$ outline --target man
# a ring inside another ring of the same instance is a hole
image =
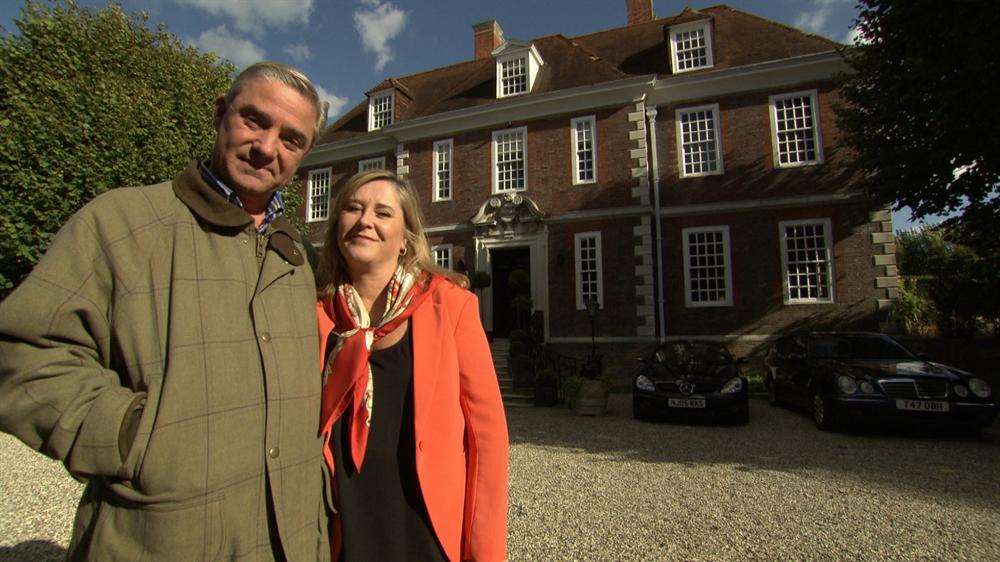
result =
[[[76,515],[69,558],[84,560],[311,560],[328,558],[319,431],[320,382],[314,279],[299,235],[283,217],[281,190],[315,142],[326,113],[314,87],[300,71],[268,61],[249,67],[237,77],[229,93],[215,101],[216,142],[210,160],[192,163],[171,182],[145,187],[113,190],[95,199],[70,219],[29,277],[0,306],[0,428],[66,465],[72,475],[88,483]]]

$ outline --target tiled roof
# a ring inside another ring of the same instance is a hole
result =
[[[686,9],[679,14],[637,25],[614,28],[570,39],[560,34],[541,37],[532,41],[544,62],[535,81],[531,95],[648,74],[667,75],[671,73],[668,51],[668,26],[704,19],[713,21],[714,69],[721,69],[809,54],[832,51],[840,44],[758,16],[720,5],[698,10]],[[453,110],[498,103],[495,92],[495,61],[491,58],[463,62],[407,76],[386,79],[368,92],[373,92],[394,87],[409,99],[397,106],[396,122]],[[320,137],[319,145],[367,134],[367,99],[328,127]]]

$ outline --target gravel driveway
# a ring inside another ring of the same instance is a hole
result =
[[[574,417],[565,409],[518,408],[509,411],[512,446],[509,552],[512,560],[584,560],[903,559],[1000,560],[1000,429],[996,424],[979,438],[885,434],[827,434],[814,429],[805,414],[771,408],[761,401],[751,401],[751,425],[740,428],[636,422],[629,417],[630,397],[613,396],[610,416],[599,418]],[[0,560],[59,560],[68,539],[72,511],[81,488],[56,465],[0,434]]]

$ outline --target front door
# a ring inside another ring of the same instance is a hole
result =
[[[493,336],[497,338],[507,338],[512,329],[527,328],[527,320],[531,310],[519,310],[515,308],[516,303],[515,298],[520,295],[529,298],[531,294],[530,249],[526,247],[498,248],[490,250],[492,286]],[[517,277],[527,278],[527,284],[517,287]],[[511,273],[520,270],[524,274],[516,274],[513,287],[511,283]],[[524,302],[523,297],[519,302]]]

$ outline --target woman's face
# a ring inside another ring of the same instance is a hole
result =
[[[405,247],[405,221],[396,187],[388,180],[375,180],[361,186],[346,203],[338,217],[337,224],[337,237],[339,248],[350,273],[355,273],[385,267],[395,267],[401,252]]]

